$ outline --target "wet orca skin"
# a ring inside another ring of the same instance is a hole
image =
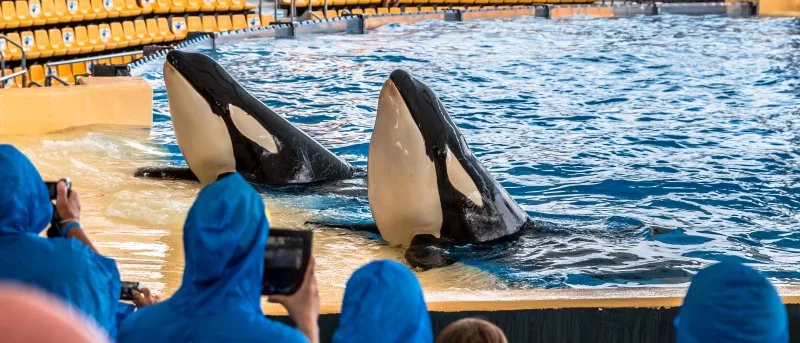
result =
[[[174,50],[168,53],[164,67],[164,76],[170,103],[170,111],[178,143],[192,173],[180,172],[175,168],[163,171],[159,168],[145,167],[136,172],[137,176],[189,178],[193,174],[203,183],[212,182],[219,173],[236,170],[252,183],[268,185],[300,184],[353,178],[357,169],[336,156],[302,131],[274,112],[249,93],[210,57],[202,54]],[[215,135],[223,137],[210,137],[202,135]]]
[[[433,91],[404,70],[395,70],[382,88],[375,128],[370,145],[368,183],[370,206],[378,228],[388,242],[409,245],[405,258],[413,266],[425,269],[446,265],[453,262],[447,257],[446,249],[449,245],[483,243],[511,237],[534,224],[529,217],[473,155],[462,135]],[[414,182],[429,182],[412,192],[404,203],[403,192]],[[403,218],[428,218],[408,225]],[[402,189],[386,190],[393,183],[407,185]],[[414,209],[416,202],[438,205]],[[380,168],[389,163],[393,164],[391,168]],[[410,115],[412,122],[402,117]],[[393,237],[398,237],[398,242],[391,242]],[[413,154],[425,154],[414,158]],[[413,213],[401,213],[410,209]],[[409,233],[397,231],[413,230]]]

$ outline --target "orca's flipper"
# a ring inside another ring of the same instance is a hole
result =
[[[145,167],[142,167],[136,170],[133,176],[138,177],[160,179],[180,180],[199,181],[196,175],[191,170],[189,167],[168,166],[149,166]]]
[[[428,234],[415,235],[404,255],[406,260],[412,268],[419,268],[423,270],[448,266],[455,263],[455,259],[446,248],[452,244],[446,240],[440,239]]]

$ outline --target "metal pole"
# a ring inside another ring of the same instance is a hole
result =
[[[291,3],[291,22],[294,23],[296,19],[296,0],[292,0]]]

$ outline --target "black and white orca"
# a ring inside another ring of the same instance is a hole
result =
[[[482,243],[489,242],[512,236],[535,224],[474,156],[459,130],[433,91],[403,70],[395,70],[384,84],[380,94],[376,119],[369,147],[367,183],[370,208],[378,230],[384,239],[391,244],[408,246],[404,257],[412,266],[426,269],[446,265],[452,262],[447,253],[447,245]]]
[[[168,96],[171,119],[179,147],[190,169],[171,167],[147,167],[137,170],[136,176],[185,179],[196,179],[205,184],[212,182],[221,174],[238,170],[250,182],[267,185],[299,184],[353,178],[357,171],[355,167],[340,159],[309,136],[263,104],[248,92],[211,58],[202,54],[172,50],[166,57],[163,73]]]

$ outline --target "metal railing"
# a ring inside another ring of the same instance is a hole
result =
[[[11,44],[17,47],[21,52],[21,70],[17,72],[12,73],[7,76],[3,74],[5,74],[6,65],[5,58],[4,54],[0,52],[0,88],[5,88],[6,81],[18,76],[22,75],[22,84],[24,88],[27,84],[27,71],[26,62],[27,58],[25,50],[22,45],[12,40],[4,34],[0,34],[0,40],[4,40],[7,44]]]

